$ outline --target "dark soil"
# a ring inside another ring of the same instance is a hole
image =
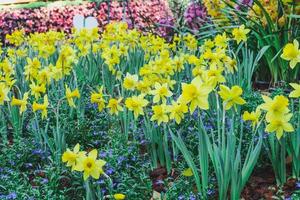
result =
[[[296,184],[297,183],[296,179],[291,178],[287,180],[287,183],[285,183],[281,190],[276,184],[275,176],[273,172],[272,166],[268,166],[268,167],[257,169],[254,171],[245,188],[243,192],[242,193],[242,197],[246,200],[258,200],[263,199],[267,200],[278,199],[273,197],[277,196],[288,198],[296,189],[297,191]]]

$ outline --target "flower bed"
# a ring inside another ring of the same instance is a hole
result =
[[[48,30],[58,30],[70,33],[73,25],[72,22],[74,15],[79,14],[86,16],[93,16],[97,18],[101,28],[111,20],[126,20],[128,24],[143,29],[164,18],[171,15],[166,1],[152,0],[147,0],[145,1],[139,0],[137,1],[129,1],[128,5],[118,3],[117,1],[113,1],[109,6],[105,3],[100,3],[97,7],[95,3],[86,3],[79,5],[66,6],[62,7],[57,6],[49,7],[44,7],[33,9],[5,9],[0,12],[0,31],[2,39],[6,35],[17,29],[24,29],[25,33],[41,32],[45,32]],[[125,14],[122,12],[125,8]]]

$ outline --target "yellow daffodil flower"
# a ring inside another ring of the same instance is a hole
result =
[[[123,200],[127,197],[123,194],[119,193],[115,194],[113,196],[115,200]]]
[[[138,82],[137,87],[136,85],[136,89],[142,93],[148,94],[150,92],[152,83],[148,79],[144,79],[144,80]]]
[[[246,42],[247,40],[247,35],[250,31],[250,29],[245,29],[245,25],[244,24],[242,25],[238,28],[233,29],[232,34],[234,38],[234,39],[237,43],[238,44],[242,41]]]
[[[144,113],[143,108],[147,106],[149,102],[145,99],[143,94],[142,94],[138,96],[133,96],[126,99],[125,104],[126,106],[129,110],[134,112],[134,116],[136,120],[137,119],[139,115],[144,115]]]
[[[206,71],[205,72],[203,76],[204,82],[205,82],[213,88],[215,88],[216,87],[218,83],[222,83],[226,82],[226,80],[224,76],[222,75],[223,69],[218,69],[214,67],[212,67],[212,68]]]
[[[278,95],[273,98],[275,99],[271,99],[270,97],[263,95],[262,96],[264,103],[260,106],[263,110],[267,111],[266,118],[267,122],[269,122],[273,120],[274,119],[281,118],[281,117],[289,112],[288,106],[289,104],[289,102],[287,98],[281,95]]]
[[[109,111],[112,116],[114,114],[117,115],[119,114],[119,112],[123,111],[123,108],[119,105],[122,100],[122,98],[117,99],[113,98],[112,97],[109,101],[107,107],[111,110]]]
[[[300,62],[300,55],[299,44],[297,40],[296,39],[292,42],[294,43],[290,43],[286,44],[283,50],[283,52],[281,56],[284,60],[290,61],[290,63],[289,64],[292,69]]]
[[[88,153],[88,156],[83,156],[78,159],[78,163],[77,164],[74,168],[74,170],[79,171],[83,171],[83,177],[85,181],[91,176],[92,177],[95,179],[99,179],[100,175],[104,173],[103,168],[103,167],[106,163],[105,161],[100,159],[98,161],[97,158],[98,151],[95,149]]]
[[[164,103],[166,103],[166,98],[169,97],[170,97],[174,94],[168,89],[168,85],[166,84],[160,85],[162,84],[156,83],[155,83],[154,87],[156,88],[149,93],[153,95],[154,95],[153,102],[153,103],[157,103],[161,101]]]
[[[186,104],[178,102],[173,101],[172,103],[173,104],[169,106],[170,118],[170,119],[174,119],[178,125],[179,123],[180,125],[181,120],[184,118],[184,114],[188,112],[188,106]]]
[[[123,87],[128,90],[134,90],[136,88],[138,81],[138,76],[136,75],[132,75],[129,73],[127,73],[125,79],[124,77]]]
[[[24,73],[23,73],[25,76],[27,81],[28,80],[32,81],[32,80],[37,78],[38,72],[41,66],[41,64],[38,58],[36,57],[32,59],[28,58],[27,59],[27,64],[24,68]]]
[[[222,48],[226,48],[227,47],[227,43],[228,39],[225,32],[221,35],[219,33],[215,38],[214,40],[215,46]]]
[[[300,96],[300,84],[292,83],[289,84],[293,87],[294,90],[289,94],[289,97],[294,98],[299,98]]]
[[[6,86],[7,85],[1,82],[0,85],[0,105],[4,105],[5,100],[6,101],[9,101],[8,95],[9,91],[9,88]]]
[[[74,107],[74,108],[76,107],[73,99],[76,98],[80,98],[80,94],[78,89],[76,88],[75,90],[71,91],[71,89],[66,85],[65,84],[66,94],[66,98],[70,107]]]
[[[66,152],[63,153],[62,157],[62,161],[67,163],[66,165],[71,168],[72,171],[76,169],[75,168],[78,163],[79,159],[83,158],[85,156],[86,152],[82,151],[78,151],[80,150],[80,146],[81,145],[77,144],[76,145],[73,150],[72,152],[71,150],[67,148]]]
[[[91,102],[92,103],[96,103],[98,105],[98,109],[100,113],[105,107],[105,101],[103,97],[103,86],[102,86],[98,88],[98,92],[94,92],[92,93],[90,98]]]
[[[238,105],[242,105],[246,103],[246,102],[241,96],[243,92],[242,88],[236,85],[231,88],[231,89],[224,85],[220,85],[220,91],[218,92],[220,96],[223,100],[225,107],[226,110],[228,110],[233,106]]]
[[[25,92],[27,93],[24,93],[23,99],[17,99],[14,97],[12,98],[11,105],[14,106],[19,106],[20,108],[19,112],[20,112],[21,115],[25,110],[26,112],[27,107],[25,106],[27,106],[27,102],[29,94],[29,92]]]
[[[157,121],[157,122],[159,126],[162,122],[167,123],[169,120],[169,118],[167,114],[168,113],[168,109],[166,105],[164,104],[160,104],[162,105],[158,105],[152,106],[153,114],[151,118],[151,121]]]
[[[250,113],[247,111],[244,112],[242,116],[242,119],[245,121],[250,121],[252,122],[252,126],[254,127],[258,124],[260,116],[261,116],[261,112],[259,108],[257,108],[256,111],[250,112]]]
[[[33,81],[30,85],[31,93],[31,95],[33,95],[37,101],[41,95],[42,93],[43,95],[46,91],[46,88],[44,84],[37,84],[34,82]]]
[[[268,125],[267,125],[265,130],[270,133],[275,132],[276,132],[276,136],[278,139],[278,140],[283,136],[284,132],[293,132],[294,130],[293,126],[289,123],[289,119],[290,120],[292,116],[291,112],[290,114],[287,114],[275,119],[272,119]]]
[[[32,106],[33,112],[35,112],[39,110],[43,111],[42,112],[42,118],[43,120],[46,116],[47,118],[47,109],[49,105],[49,103],[47,95],[45,95],[44,98],[44,102],[45,103],[41,104],[34,102]]]
[[[196,108],[198,108],[206,110],[209,108],[208,97],[209,94],[211,90],[212,89],[204,85],[199,77],[197,77],[192,80],[191,84],[182,83],[182,94],[180,98],[179,99],[180,102],[183,103],[187,104],[190,103],[190,107],[189,108],[191,113],[193,113],[194,112]]]
[[[182,173],[182,175],[186,177],[190,177],[193,176],[193,172],[191,168],[189,168],[185,169]]]

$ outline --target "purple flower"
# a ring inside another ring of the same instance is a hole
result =
[[[184,17],[188,27],[193,30],[196,31],[207,21],[207,12],[205,7],[200,4],[193,2],[194,3],[190,3],[186,10],[184,14]]]
[[[166,18],[161,18],[158,23],[160,26],[159,25],[159,30],[158,30],[161,37],[167,38],[165,37],[172,35],[173,31],[174,23],[174,19],[169,17],[164,17]],[[169,39],[168,37],[167,39]]]

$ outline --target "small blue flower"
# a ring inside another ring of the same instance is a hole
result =
[[[8,176],[6,175],[2,175],[1,174],[0,179],[7,180],[8,178]]]
[[[299,189],[300,189],[300,182],[297,182],[296,184],[296,188]]]
[[[196,196],[194,194],[190,194],[189,200],[196,200]]]
[[[102,184],[105,184],[105,181],[101,176],[100,179],[95,182],[100,185]]]
[[[33,166],[33,164],[31,163],[26,163],[24,164],[26,168],[32,168]]]
[[[216,192],[212,189],[208,189],[207,194],[210,196],[214,194]]]
[[[119,166],[123,161],[125,161],[126,158],[123,156],[119,156],[121,157],[118,157],[117,162]]]
[[[8,200],[12,199],[16,199],[17,198],[17,194],[14,192],[11,193],[6,196],[6,199],[10,199]]]
[[[104,151],[101,151],[99,155],[100,158],[105,158],[107,155],[108,154]]]
[[[178,200],[184,200],[185,199],[184,195],[180,195],[179,197],[178,195]]]
[[[158,185],[160,184],[164,184],[165,183],[161,180],[158,180],[154,183]]]
[[[46,178],[43,178],[41,181],[41,184],[46,184],[50,181]]]
[[[106,170],[105,170],[107,175],[111,175],[115,172],[113,168],[111,167],[109,168]]]

